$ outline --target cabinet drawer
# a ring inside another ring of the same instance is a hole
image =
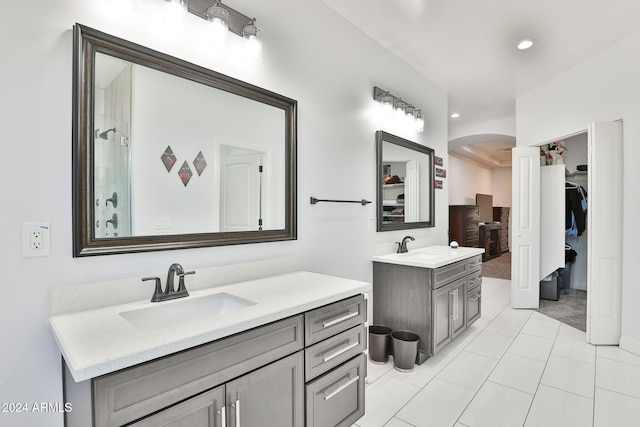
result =
[[[309,381],[321,374],[333,368],[343,362],[364,351],[366,347],[366,338],[364,325],[359,325],[335,336],[313,345],[305,350],[305,380]]]
[[[462,260],[433,270],[433,289],[437,289],[461,277],[465,276],[468,272],[468,264],[467,260]]]
[[[468,290],[471,290],[481,285],[482,281],[481,270],[471,273],[468,277]]]
[[[309,346],[366,321],[366,310],[364,297],[361,293],[360,295],[336,302],[305,313],[305,345]]]
[[[467,327],[480,318],[481,314],[481,286],[474,287],[476,288],[468,290],[467,311]]]
[[[482,262],[482,254],[480,254],[473,257],[467,259],[466,261],[468,265],[468,271],[471,272],[482,269],[481,268]]]
[[[317,379],[306,386],[306,427],[339,427],[350,426],[364,414],[364,397],[366,360],[364,355],[360,355]]]
[[[202,392],[303,348],[303,315],[298,315],[194,348],[97,378],[92,380],[94,407],[94,425],[98,427],[107,426],[120,426]]]

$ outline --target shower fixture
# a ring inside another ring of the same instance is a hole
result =
[[[108,138],[108,133],[112,131],[115,133],[116,129],[115,127],[110,129],[109,129],[101,133],[100,134],[100,130],[98,129],[95,131],[96,137],[102,139],[107,140]]]

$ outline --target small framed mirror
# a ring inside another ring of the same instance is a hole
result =
[[[383,131],[376,131],[377,167],[377,231],[385,231],[420,228],[434,227],[434,150],[430,148]]]
[[[73,200],[74,256],[81,256],[292,240],[296,238],[296,101],[269,91],[78,24],[74,28]]]

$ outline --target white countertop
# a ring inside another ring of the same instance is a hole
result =
[[[378,262],[402,265],[434,269],[481,254],[485,252],[483,248],[460,247],[453,249],[448,246],[440,245],[436,245],[415,249],[411,249],[406,253],[400,254],[396,253],[374,256],[371,260]]]
[[[79,382],[212,341],[322,306],[357,294],[371,292],[370,283],[307,272],[297,272],[266,278],[190,292],[190,297],[152,304],[148,300],[50,317],[50,324],[55,338],[74,379]],[[224,292],[252,301],[257,304],[231,311],[202,320],[182,322],[178,319],[164,319],[154,329],[138,328],[121,316],[121,312],[167,304],[178,304],[182,301]]]

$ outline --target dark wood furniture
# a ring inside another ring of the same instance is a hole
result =
[[[450,241],[457,241],[460,246],[471,247],[478,247],[479,243],[479,207],[475,205],[449,205],[449,235]]]
[[[491,222],[493,223],[487,223],[479,225],[479,246],[485,249],[483,256],[483,262],[499,256],[502,254],[500,235],[500,232],[502,227],[500,223]]]
[[[510,250],[509,245],[509,223],[510,207],[493,207],[493,221],[499,222],[502,226],[500,232],[500,241],[502,252],[507,252]]]

